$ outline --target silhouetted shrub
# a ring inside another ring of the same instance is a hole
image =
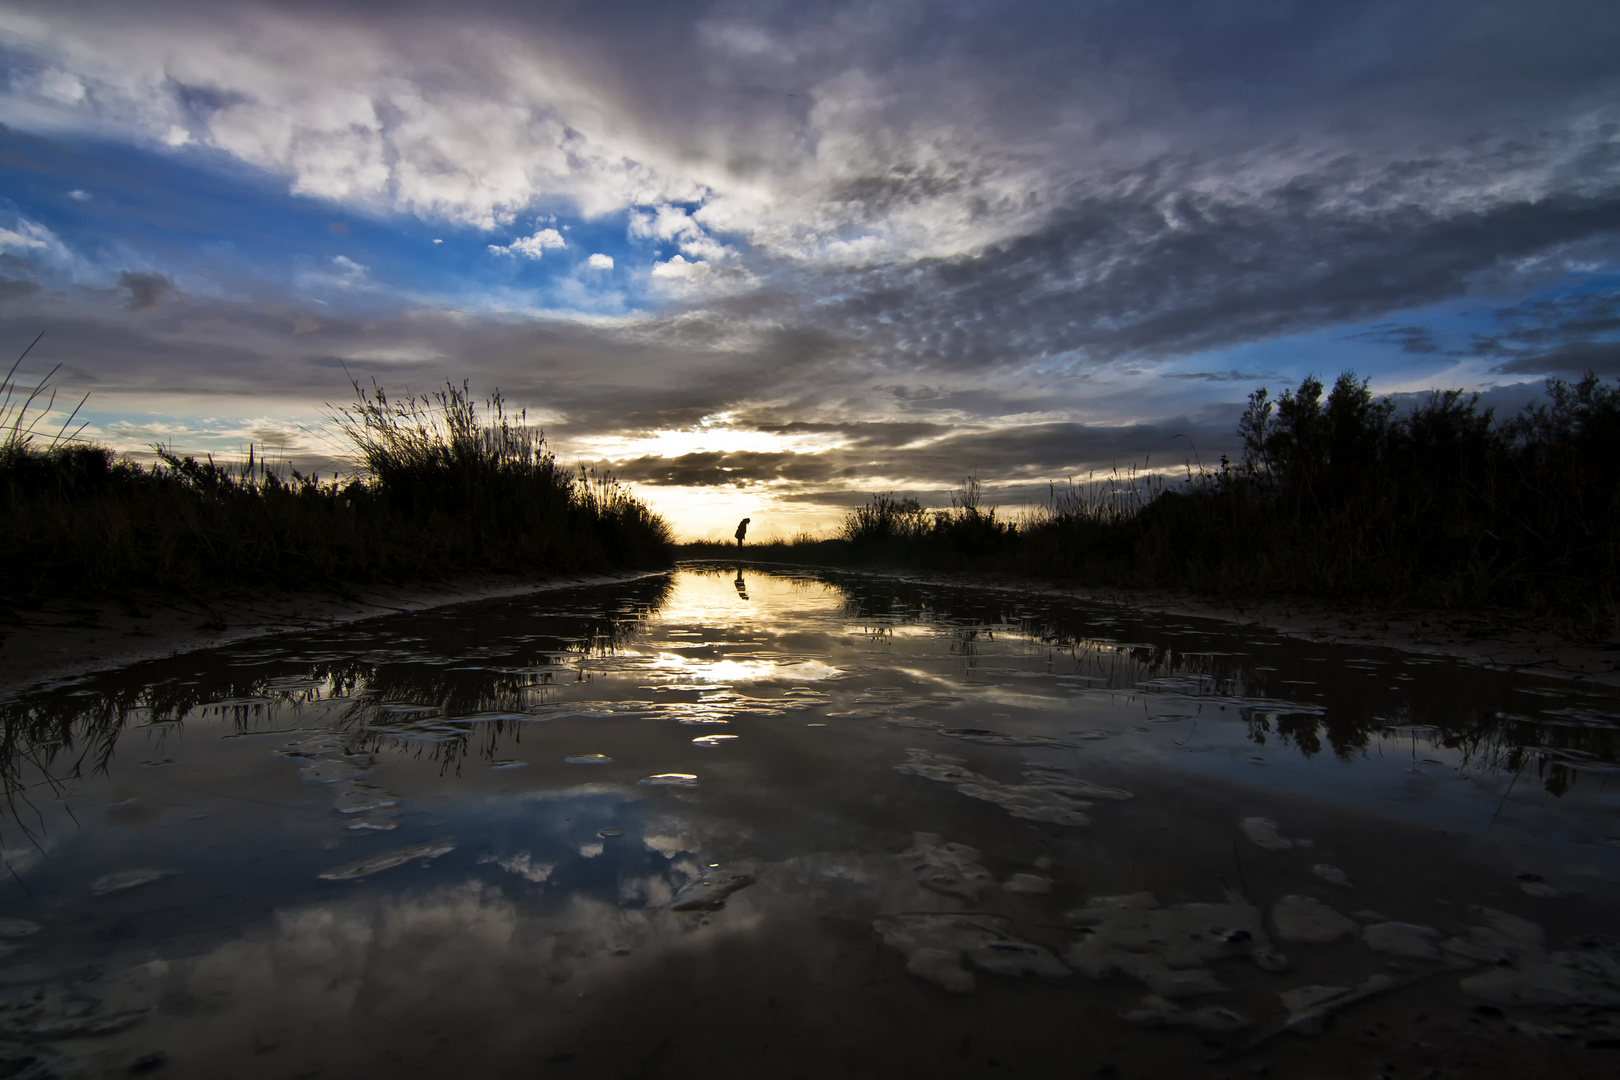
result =
[[[666,522],[612,479],[559,469],[539,429],[508,413],[498,392],[482,418],[463,387],[393,403],[380,388],[369,395],[356,386],[357,402],[333,418],[353,443],[366,472],[347,481],[273,471],[253,455],[237,466],[177,456],[160,447],[153,466],[118,460],[110,449],[54,439],[41,446],[31,430],[14,423],[0,451],[0,594],[13,600],[144,587],[190,588],[270,582],[292,585],[419,580],[476,571],[559,572],[668,565],[672,535]]]
[[[967,566],[1133,587],[1185,588],[1213,595],[1297,595],[1363,603],[1512,607],[1561,615],[1594,632],[1620,630],[1620,468],[1620,384],[1606,385],[1592,374],[1573,384],[1555,378],[1547,383],[1548,404],[1530,407],[1501,425],[1473,394],[1440,390],[1403,415],[1389,399],[1374,399],[1365,380],[1345,372],[1328,391],[1314,376],[1274,400],[1263,387],[1252,394],[1239,425],[1243,457],[1213,469],[1190,469],[1181,483],[1133,470],[1059,492],[1014,526],[977,507],[929,513],[914,501],[879,496],[847,517],[841,535],[850,542],[841,558],[951,568]]]

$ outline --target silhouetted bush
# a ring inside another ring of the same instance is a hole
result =
[[[1606,385],[1592,374],[1575,383],[1549,380],[1548,400],[1499,425],[1473,394],[1440,390],[1403,415],[1389,399],[1374,399],[1366,381],[1345,372],[1328,391],[1314,376],[1274,400],[1264,388],[1253,392],[1240,422],[1242,460],[1189,471],[1181,482],[1131,470],[1101,481],[1055,490],[1046,505],[1013,524],[958,498],[950,511],[927,511],[914,500],[878,496],[846,517],[836,549],[822,541],[816,554],[824,561],[987,569],[1129,587],[1178,588],[1225,596],[1305,596],[1357,603],[1511,608],[1558,615],[1587,630],[1613,634],[1620,626],[1620,384]]]
[[[969,476],[952,499],[950,510],[925,510],[915,498],[896,499],[887,494],[874,494],[866,505],[848,512],[838,534],[858,560],[878,560],[896,558],[925,561],[933,565],[954,565],[1006,553],[1016,539],[1016,526],[998,519],[995,508],[982,508],[979,480]]]
[[[273,471],[252,455],[238,466],[179,457],[161,448],[152,467],[118,459],[109,448],[38,437],[15,408],[0,453],[0,594],[14,600],[145,587],[189,589],[266,582],[296,585],[419,580],[476,571],[565,572],[668,565],[672,535],[666,522],[613,480],[559,469],[539,429],[508,413],[497,392],[481,419],[464,386],[392,403],[380,389],[369,395],[356,386],[357,403],[333,417],[355,446],[366,473],[347,481]]]

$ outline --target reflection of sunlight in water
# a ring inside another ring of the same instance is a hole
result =
[[[723,684],[785,680],[797,682],[817,681],[838,676],[840,670],[819,660],[803,660],[795,662],[785,662],[762,660],[706,660],[667,653],[659,653],[656,666],[661,672],[679,681]]]
[[[1535,872],[1499,860],[1493,881],[1447,866],[1451,909],[1492,887],[1575,906],[1558,877],[1566,851],[1593,865],[1609,852],[1613,799],[1591,783],[1551,804],[1517,761],[1482,760],[1478,746],[1511,720],[1574,770],[1614,770],[1612,703],[1561,687],[1518,686],[1509,700],[1467,670],[1434,685],[1384,689],[1390,658],[1261,640],[1246,643],[1223,629],[1121,625],[1057,601],[1031,615],[1001,595],[960,596],[884,580],[846,580],[842,587],[757,570],[719,563],[676,575],[667,602],[646,613],[582,593],[561,616],[550,602],[419,617],[420,639],[394,636],[395,622],[320,661],[307,641],[233,661],[249,673],[231,680],[174,667],[170,682],[103,706],[130,725],[183,714],[189,735],[122,753],[95,789],[101,813],[50,831],[97,841],[18,869],[68,906],[43,933],[96,933],[139,903],[209,906],[242,870],[207,853],[276,845],[278,868],[214,944],[136,942],[146,974],[130,1003],[206,1001],[207,1024],[158,1004],[142,1040],[191,1045],[188,1056],[260,1054],[257,1024],[267,1011],[298,1030],[281,1053],[320,1056],[327,1075],[360,1075],[368,1039],[380,1033],[406,1058],[456,1024],[460,1048],[544,1043],[572,1058],[579,1026],[563,1014],[592,993],[627,994],[646,981],[667,1001],[686,993],[687,966],[759,929],[837,968],[823,997],[844,1007],[861,985],[896,998],[880,942],[935,964],[907,971],[971,986],[964,949],[985,974],[1033,971],[1017,919],[1052,931],[1042,948],[1064,945],[1062,906],[1093,895],[1215,897],[1211,880],[1234,873],[1273,891],[1337,883],[1311,866],[1319,858],[1362,890],[1355,902],[1404,920],[1442,919],[1400,868],[1429,858],[1402,837],[1427,825],[1508,847],[1534,834]],[[142,860],[175,873],[109,896],[90,895],[89,881],[130,870],[128,837],[143,812]],[[253,775],[253,816],[224,822],[232,804],[175,782]],[[361,1036],[329,1048],[320,1033],[336,1016]],[[727,906],[682,914],[697,884]],[[753,999],[726,966],[723,1003]],[[1280,826],[1264,844],[1241,822]],[[461,852],[420,864],[442,839]],[[1272,895],[1241,912],[1259,921]],[[936,910],[950,896],[968,912]],[[1169,901],[1154,919],[1181,918]]]
[[[800,580],[759,572],[746,565],[742,567],[748,594],[747,600],[740,596],[735,583],[737,568],[716,564],[714,573],[684,572],[676,575],[675,586],[656,614],[656,619],[669,627],[684,624],[709,625],[776,625],[781,629],[802,628],[806,619],[819,620],[836,613],[839,593],[833,586],[818,582],[807,583]]]

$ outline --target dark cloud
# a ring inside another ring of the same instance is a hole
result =
[[[1067,219],[970,258],[931,261],[914,268],[884,272],[871,297],[855,297],[842,313],[851,329],[876,314],[896,329],[890,344],[916,361],[950,370],[1071,354],[1092,363],[1132,358],[1149,362],[1371,318],[1462,296],[1477,277],[1515,259],[1536,255],[1566,243],[1620,232],[1620,195],[1519,201],[1461,214],[1399,206],[1380,213],[1342,205],[1343,187],[1318,177],[1249,207],[1222,204],[1163,191],[1141,192],[1110,201],[1092,200],[1073,209]]]
[[[736,486],[785,480],[811,484],[824,484],[835,480],[856,478],[858,467],[840,463],[844,455],[776,452],[701,452],[669,457],[648,456],[602,464],[620,478],[660,486]]]
[[[1492,370],[1502,374],[1578,376],[1592,370],[1601,375],[1620,375],[1620,287],[1590,288],[1554,298],[1536,300],[1498,310],[1496,314],[1501,330],[1496,334],[1476,336],[1471,349],[1474,355],[1498,361]]]
[[[1564,344],[1547,351],[1519,356],[1494,368],[1498,373],[1565,376],[1579,376],[1592,371],[1601,376],[1620,376],[1620,341],[1583,341]]]
[[[0,304],[24,300],[34,297],[40,290],[40,286],[32,281],[0,278]]]
[[[1241,372],[1234,368],[1223,372],[1200,371],[1196,372],[1166,372],[1163,377],[1171,379],[1216,382],[1236,382],[1255,383],[1266,379],[1266,375]]]
[[[170,296],[174,290],[174,281],[166,275],[154,273],[141,273],[125,271],[118,276],[118,288],[124,292],[127,298],[124,307],[126,311],[142,311],[155,306]]]
[[[1439,339],[1432,328],[1416,325],[1384,325],[1350,336],[1354,339],[1366,340],[1394,346],[1406,353],[1418,355],[1435,355],[1443,351]]]
[[[951,429],[944,424],[909,422],[819,422],[797,421],[774,422],[767,411],[743,411],[733,418],[736,423],[758,431],[781,435],[805,435],[824,434],[840,436],[848,446],[857,448],[878,447],[897,447],[947,434]]]
[[[739,487],[787,481],[827,494],[852,487],[865,490],[902,483],[953,484],[972,474],[999,484],[1042,483],[1122,467],[1197,464],[1201,454],[1211,454],[1210,463],[1233,447],[1236,411],[1216,421],[1186,419],[1167,425],[1132,425],[1123,428],[1067,423],[1010,426],[994,430],[963,432],[911,447],[845,446],[820,452],[699,452],[670,457],[649,456],[595,463],[622,478],[657,486]]]

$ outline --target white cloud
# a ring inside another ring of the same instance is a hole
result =
[[[790,62],[793,58],[793,51],[760,26],[731,22],[711,22],[699,25],[699,33],[704,43],[717,52],[752,59],[765,59],[778,63]]]
[[[494,229],[544,195],[571,202],[589,216],[670,200],[700,200],[704,191],[663,145],[640,132],[641,123],[580,74],[567,47],[476,28],[418,39],[407,19],[387,30],[328,18],[221,5],[205,16],[158,8],[124,18],[120,8],[49,8],[47,15],[0,7],[0,38],[11,51],[36,63],[46,73],[0,89],[0,118],[35,128],[76,127],[102,134],[182,145],[193,139],[289,179],[293,192]]]
[[[47,246],[46,241],[35,235],[31,235],[32,230],[26,231],[19,231],[0,228],[0,250],[7,251],[14,251],[19,250],[26,251],[42,249]],[[26,221],[19,224],[24,228],[32,224]],[[44,228],[36,226],[37,230]]]
[[[73,189],[68,192],[68,197],[76,201],[83,202],[91,200],[92,196],[86,191],[82,189]]]
[[[67,245],[46,226],[25,218],[17,217],[10,229],[0,225],[0,251],[23,256],[37,263],[70,269],[78,266],[78,261]]]
[[[546,228],[536,231],[533,235],[515,240],[506,246],[488,245],[489,251],[498,255],[521,256],[536,260],[541,259],[546,249],[559,249],[567,247],[567,242],[555,228]]]
[[[652,212],[637,212],[630,217],[629,233],[632,238],[647,238],[668,241],[683,237],[695,237],[703,235],[701,228],[684,209],[666,203],[655,207]]]
[[[587,266],[592,269],[605,270],[612,269],[615,264],[613,257],[602,253],[595,253],[590,255],[587,261]]]
[[[709,235],[694,215],[679,207],[663,204],[647,212],[633,212],[629,221],[629,234],[632,239],[648,239],[667,242],[675,241],[684,257],[681,262],[717,262],[735,254],[734,250]]]
[[[369,291],[375,286],[369,281],[370,267],[346,256],[332,256],[323,266],[300,271],[295,276],[295,282],[304,291],[317,293],[336,289]]]
[[[680,253],[697,260],[718,261],[736,253],[732,249],[708,236],[704,235],[682,241],[680,245]]]
[[[37,89],[41,96],[60,103],[70,105],[77,105],[83,102],[87,96],[85,87],[82,81],[71,73],[53,68],[41,73],[36,80]]]
[[[707,275],[711,268],[709,263],[704,261],[689,262],[681,254],[676,254],[668,261],[654,264],[651,272],[652,278],[673,281],[693,282]]]
[[[646,207],[632,219],[632,232],[677,245],[686,260],[716,262],[737,255],[721,238],[736,234],[766,253],[813,260],[829,257],[827,245],[875,234],[901,255],[952,255],[1013,235],[1049,209],[1035,194],[1072,182],[1076,154],[1099,169],[1108,163],[1066,127],[1033,116],[1020,132],[990,123],[980,83],[930,64],[869,75],[849,44],[906,31],[890,12],[841,16],[825,27],[785,32],[743,22],[707,22],[693,31],[720,67],[713,87],[728,86],[729,64],[802,64],[797,93],[750,94],[743,113],[709,90],[665,89],[584,59],[571,38],[513,24],[471,22],[451,34],[404,18],[385,26],[309,14],[220,5],[207,18],[159,9],[124,17],[122,8],[49,8],[46,17],[0,9],[0,38],[55,74],[52,124],[100,125],[98,130],[178,145],[193,139],[288,179],[291,190],[309,196],[494,229],[542,200],[569,203],[587,218]],[[47,89],[34,84],[29,102],[0,100],[0,118],[37,116]],[[77,85],[81,104],[62,112]]]

